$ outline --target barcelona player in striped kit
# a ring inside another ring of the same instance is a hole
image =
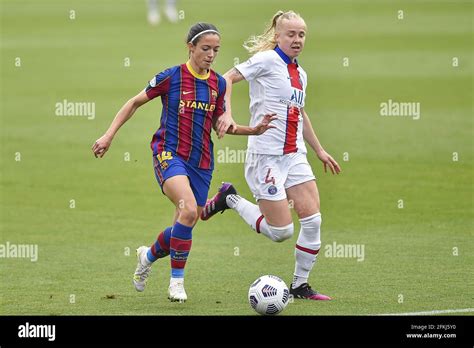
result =
[[[143,291],[153,262],[169,255],[171,260],[171,277],[167,297],[173,302],[183,302],[187,300],[187,295],[184,289],[184,270],[192,243],[192,231],[206,202],[214,166],[211,134],[212,128],[216,129],[217,119],[224,114],[225,104],[224,100],[226,85],[224,78],[210,69],[220,47],[220,34],[213,24],[199,23],[190,28],[187,39],[189,59],[186,63],[167,69],[153,77],[144,90],[126,103],[118,113],[107,132],[95,142],[92,149],[96,157],[102,157],[108,149],[116,132],[133,114],[137,108],[160,95],[163,106],[159,128],[153,136],[151,143],[155,176],[163,192],[172,202],[176,208],[174,224],[164,229],[150,247],[142,246],[137,249],[138,263],[132,280],[137,291]],[[232,134],[249,135],[258,135],[273,127],[270,122],[275,119],[274,115],[268,113],[256,127],[233,125]]]

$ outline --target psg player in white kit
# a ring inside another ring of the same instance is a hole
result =
[[[239,195],[231,183],[224,183],[217,194],[208,202],[202,212],[201,219],[207,220],[218,212],[232,208],[257,232],[276,242],[281,242],[292,237],[294,229],[289,203],[291,202],[299,218],[301,227],[295,248],[296,265],[290,291],[294,298],[302,298],[314,300],[330,300],[330,297],[319,293],[309,286],[308,279],[321,245],[320,234],[321,219],[319,195],[314,175],[307,159],[305,141],[310,145],[324,165],[325,172],[328,166],[333,174],[341,172],[340,166],[321,146],[304,109],[307,75],[296,59],[305,47],[306,24],[300,16],[292,11],[285,12],[279,11],[274,15],[271,25],[261,36],[253,37],[247,41],[245,47],[253,56],[245,62],[236,66],[224,75],[227,83],[226,100],[226,114],[218,124],[218,132],[221,136],[235,124],[231,117],[231,98],[232,84],[245,79],[249,84],[251,121],[250,126],[258,124],[266,113],[276,113],[278,119],[272,122],[276,128],[271,129],[261,136],[249,136],[245,167],[245,178],[259,205],[255,205]]]

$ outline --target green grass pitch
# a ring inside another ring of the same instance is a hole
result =
[[[241,44],[249,35],[260,33],[275,11],[290,8],[302,14],[309,28],[304,52],[299,60],[309,75],[306,108],[322,144],[344,169],[338,177],[326,174],[313,152],[308,156],[317,177],[322,205],[322,249],[309,283],[335,300],[328,302],[293,301],[281,315],[348,315],[414,312],[473,308],[473,122],[472,1],[291,1],[178,1],[183,18],[176,25],[163,21],[157,28],[147,24],[145,1],[1,0],[1,202],[0,244],[37,244],[39,259],[0,257],[0,315],[256,315],[247,302],[248,286],[259,276],[274,273],[290,283],[294,266],[294,244],[297,237],[278,245],[254,233],[232,210],[196,226],[186,272],[187,304],[170,303],[165,296],[169,280],[169,259],[159,260],[154,266],[145,293],[136,293],[130,280],[136,265],[135,247],[151,244],[161,229],[171,224],[174,210],[154,179],[149,141],[158,126],[161,107],[159,99],[146,105],[121,129],[104,159],[95,159],[90,149],[94,141],[104,132],[123,103],[142,89],[154,74],[188,59],[184,39],[190,26],[199,21],[213,22],[222,32],[222,46],[214,69],[222,74],[247,55]],[[243,177],[243,163],[217,163],[210,192],[214,193],[222,181],[232,181],[244,197],[252,198]],[[381,103],[390,101],[420,103],[420,118],[381,116]],[[95,117],[56,116],[56,104],[64,101],[95,103]],[[244,82],[234,87],[233,108],[235,120],[245,125],[248,121],[248,86]],[[364,247],[363,261],[353,257],[330,257],[328,248],[334,244]],[[222,141],[214,135],[216,160],[219,150],[245,150],[247,138],[226,136]],[[300,227],[295,215],[295,231]]]

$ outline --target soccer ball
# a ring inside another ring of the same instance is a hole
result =
[[[248,298],[251,307],[258,313],[264,315],[275,315],[281,312],[285,308],[288,303],[289,295],[289,291],[285,282],[278,277],[273,275],[264,275],[253,282],[249,289]]]

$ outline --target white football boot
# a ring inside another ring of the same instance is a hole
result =
[[[187,299],[187,295],[184,288],[184,279],[182,278],[171,278],[170,283],[170,285],[168,289],[168,299],[172,302],[178,302],[182,303],[186,301]]]
[[[136,254],[138,259],[138,263],[133,277],[133,283],[136,290],[140,292],[144,291],[146,285],[147,279],[150,273],[152,264],[148,261],[146,257],[148,249],[149,248],[145,246],[141,246],[136,250]]]

